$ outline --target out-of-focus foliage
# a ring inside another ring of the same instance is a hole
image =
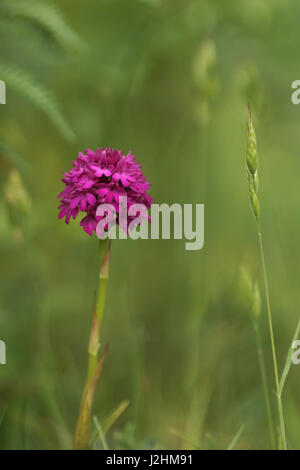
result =
[[[0,31],[1,49],[0,72],[1,78],[5,83],[10,96],[15,91],[25,98],[39,110],[45,113],[67,140],[74,140],[75,134],[61,112],[54,94],[50,92],[40,79],[35,78],[31,71],[39,67],[39,63],[44,57],[46,47],[54,47],[59,51],[67,50],[71,48],[81,50],[83,45],[79,38],[67,24],[58,9],[51,2],[36,0],[0,0]],[[9,202],[6,185],[4,198],[8,206],[9,216],[15,239],[19,241],[23,240],[23,233],[17,221],[20,216],[15,210],[16,205]],[[16,174],[18,174],[18,187],[23,186],[21,174],[16,172],[11,160],[10,173],[6,173],[7,167],[3,165],[2,169],[13,187],[16,183]],[[2,147],[5,145],[4,156],[11,155],[11,151],[6,145],[4,136]],[[49,57],[44,63],[49,67]],[[14,184],[11,180],[13,174]],[[34,62],[31,60],[34,54]],[[40,47],[41,43],[45,47]]]
[[[73,139],[74,135],[65,119],[61,113],[53,94],[46,89],[40,82],[31,76],[30,72],[19,64],[19,53],[22,48],[24,55],[20,61],[27,64],[33,56],[32,52],[37,50],[34,45],[41,43],[62,48],[82,48],[82,44],[79,38],[66,23],[57,8],[51,2],[36,0],[0,0],[0,23],[1,57],[0,67],[1,79],[4,80],[9,90],[16,90],[26,97],[38,108],[47,114],[64,136],[68,139]],[[44,51],[40,50],[35,60],[37,64]],[[20,49],[20,39],[23,43]]]
[[[1,176],[2,188],[19,183],[13,172],[16,168],[31,199],[23,244],[16,244],[7,221],[8,210],[2,198],[0,216],[1,281],[0,286],[0,337],[7,343],[7,365],[0,368],[0,448],[70,448],[86,369],[86,349],[97,270],[97,240],[86,235],[75,221],[68,226],[57,220],[57,195],[62,190],[61,172],[69,168],[78,150],[108,145],[135,153],[152,185],[155,202],[205,203],[205,248],[198,252],[186,252],[181,240],[115,241],[112,247],[112,261],[102,343],[111,342],[96,400],[94,412],[101,426],[124,399],[131,402],[105,435],[109,448],[227,448],[233,441],[236,448],[263,448],[268,445],[268,431],[253,332],[241,294],[239,265],[248,265],[252,278],[261,282],[259,254],[253,217],[250,211],[244,160],[248,101],[252,104],[260,165],[260,201],[280,372],[298,319],[300,263],[299,241],[300,108],[291,104],[291,82],[300,77],[298,54],[300,5],[296,0],[156,0],[80,0],[53,2],[40,2],[40,16],[29,1],[0,1],[1,62],[14,74],[15,85],[7,79],[7,105],[0,105]],[[283,393],[289,448],[300,448],[300,371],[293,365]],[[78,141],[65,141],[47,117],[67,136],[55,104],[46,117],[34,108],[41,96],[40,109],[49,109],[47,89],[55,97]],[[264,299],[262,295],[260,321],[269,382],[272,377]],[[13,90],[26,86],[28,101]],[[62,27],[57,7],[71,28]],[[10,9],[11,21],[4,21],[4,6]],[[85,49],[80,48],[77,34],[85,40]],[[103,446],[96,436],[95,447]],[[244,424],[237,443],[234,439]]]
[[[4,186],[4,200],[6,204],[8,209],[11,222],[13,229],[13,235],[16,241],[23,241],[23,234],[21,226],[22,226],[24,218],[31,208],[31,201],[29,196],[23,184],[20,174],[17,170],[14,169],[9,172],[6,184]]]

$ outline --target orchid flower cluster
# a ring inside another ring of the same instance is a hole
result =
[[[132,154],[124,155],[121,150],[115,150],[111,148],[98,148],[95,153],[92,149],[87,149],[85,153],[79,152],[78,158],[73,162],[73,166],[68,173],[63,173],[64,176],[62,180],[66,186],[58,197],[61,201],[59,208],[60,212],[58,217],[61,219],[65,217],[65,221],[68,225],[71,216],[74,220],[80,212],[86,213],[80,223],[87,234],[92,235],[96,228],[98,223],[103,219],[104,215],[96,215],[97,209],[100,204],[110,204],[114,206],[116,211],[116,223],[119,223],[119,200],[120,196],[127,196],[127,212],[133,204],[142,204],[149,209],[153,201],[151,197],[147,192],[152,184],[146,180],[141,170],[141,166],[136,161],[136,157]],[[127,215],[127,227],[121,227],[127,231],[130,223],[135,217]]]

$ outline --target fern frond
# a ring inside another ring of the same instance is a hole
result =
[[[81,49],[84,47],[84,43],[74,31],[68,26],[59,10],[50,2],[34,0],[5,0],[0,3],[0,11],[9,16],[22,18],[33,23],[43,31],[53,36],[58,43],[65,47],[71,47],[77,49]]]
[[[75,136],[72,130],[66,121],[61,112],[54,96],[47,90],[37,82],[35,80],[29,73],[18,68],[6,64],[0,63],[0,73],[1,79],[5,81],[7,89],[13,89],[19,92],[35,105],[39,109],[45,113],[66,139],[70,140],[74,140]]]

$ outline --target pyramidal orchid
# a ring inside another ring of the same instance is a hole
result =
[[[87,148],[84,154],[80,152],[77,159],[73,163],[73,167],[68,173],[64,173],[63,181],[67,187],[58,196],[61,201],[59,208],[59,218],[65,218],[65,222],[68,224],[71,218],[75,219],[81,211],[86,214],[81,220],[80,224],[87,233],[91,236],[96,230],[97,224],[105,216],[96,216],[97,207],[101,204],[110,203],[116,208],[117,215],[119,211],[119,200],[120,196],[127,196],[128,211],[133,204],[143,204],[149,209],[153,201],[147,192],[151,184],[147,181],[141,170],[140,166],[136,161],[136,157],[130,153],[125,156],[122,151],[109,148],[103,149],[99,148],[95,152]],[[128,225],[135,218],[128,216]]]
[[[96,234],[97,225],[105,217],[97,214],[97,208],[102,204],[112,204],[116,211],[116,224],[120,223],[119,216],[119,199],[123,196],[127,196],[127,209],[128,213],[132,204],[142,204],[149,209],[153,201],[148,193],[151,183],[147,181],[135,156],[130,153],[125,156],[121,150],[115,150],[111,148],[98,148],[95,152],[88,148],[85,153],[79,152],[78,156],[69,172],[63,174],[64,189],[58,197],[60,201],[58,217],[68,224],[71,218],[75,219],[81,212],[83,216],[80,223],[85,232],[91,236]],[[88,372],[83,392],[79,414],[75,432],[73,445],[74,449],[89,449],[92,406],[97,385],[101,375],[107,348],[99,356],[100,344],[100,333],[105,303],[110,260],[110,242],[107,238],[100,241],[99,263],[100,267],[96,300],[94,308],[88,348]],[[130,222],[135,218],[127,215],[127,227],[121,227],[128,232]]]

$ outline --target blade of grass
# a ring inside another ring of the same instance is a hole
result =
[[[232,440],[227,449],[228,450],[233,450],[241,436],[245,428],[245,425],[243,424],[238,431]]]
[[[102,426],[104,435],[105,434],[106,434],[114,424],[117,420],[125,411],[129,405],[130,402],[126,400],[123,400],[117,407],[108,417],[103,420],[103,424]]]
[[[94,422],[100,439],[104,450],[109,450],[105,436],[99,421],[98,420],[96,416],[94,416],[93,419]]]
[[[128,406],[130,402],[125,400],[119,404],[107,417],[103,419],[102,424],[103,422],[102,427],[104,435],[108,434],[107,433],[115,423],[122,414],[124,413]],[[92,444],[94,444],[98,434],[97,429],[93,432],[92,440]]]
[[[286,380],[288,374],[291,367],[291,357],[293,352],[292,345],[293,343],[297,338],[299,334],[300,328],[300,321],[299,319],[297,326],[291,345],[288,352],[285,364],[282,375],[280,381],[280,388],[279,386],[280,391],[280,395],[282,394]]]

